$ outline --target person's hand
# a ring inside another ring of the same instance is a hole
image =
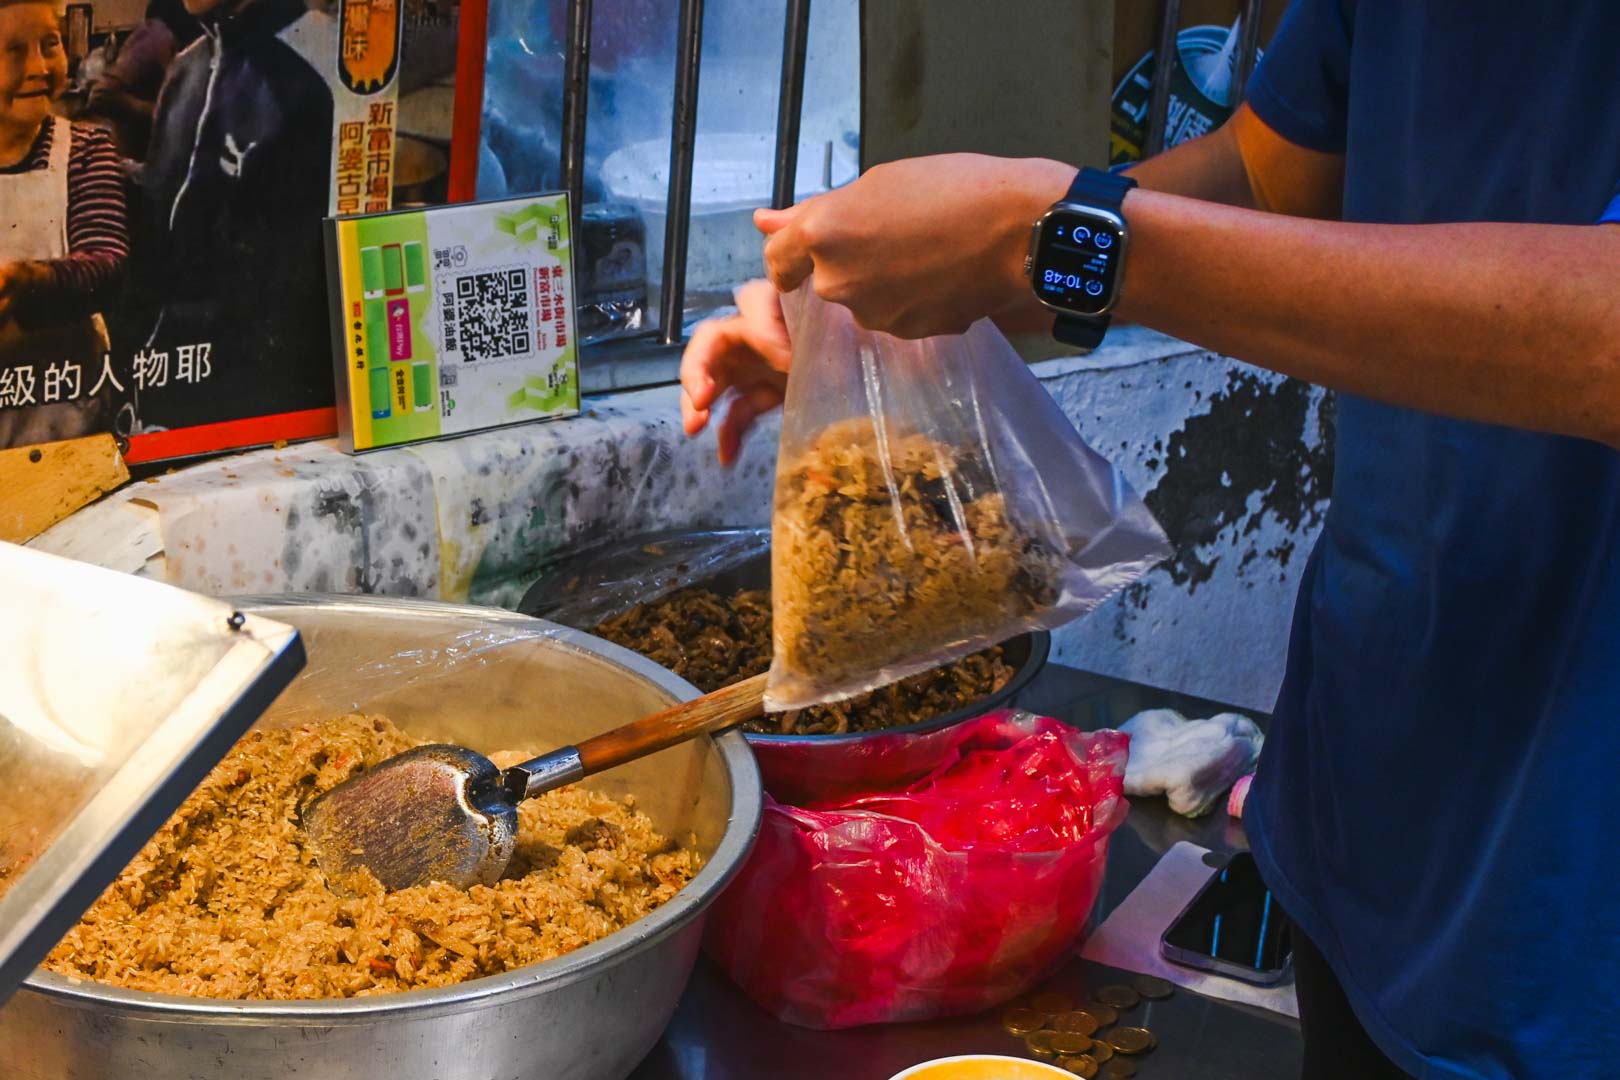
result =
[[[718,401],[728,389],[737,391],[718,429],[719,457],[722,464],[734,463],[744,434],[757,417],[782,404],[791,360],[791,349],[776,290],[768,281],[756,280],[741,286],[735,293],[739,314],[702,323],[692,333],[683,355],[681,370],[683,428],[689,436],[704,430]]]
[[[861,326],[909,338],[964,332],[974,321],[1035,303],[1022,269],[1032,223],[1054,202],[1062,198],[1077,171],[1071,166],[1041,159],[1007,159],[974,154],[951,154],[903,160],[874,167],[848,186],[813,197],[787,210],[757,210],[754,223],[768,236],[764,256],[771,281],[783,292],[790,292],[814,272],[813,285],[820,297],[847,306]]]

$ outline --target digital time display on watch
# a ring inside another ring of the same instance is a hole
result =
[[[1080,315],[1098,315],[1110,310],[1118,291],[1118,274],[1125,244],[1124,223],[1112,215],[1054,207],[1042,221],[1031,263],[1030,278],[1038,299],[1053,309]]]

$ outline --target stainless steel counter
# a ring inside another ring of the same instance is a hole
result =
[[[1020,1045],[1000,1028],[1000,1009],[977,1017],[819,1033],[779,1022],[761,1011],[709,962],[703,959],[666,1035],[633,1076],[633,1080],[882,1080],[908,1066],[931,1058],[967,1053],[1016,1053]],[[1168,1001],[1147,1002],[1130,1016],[1156,1033],[1159,1047],[1141,1059],[1140,1080],[1293,1080],[1301,1065],[1297,1023],[1274,1014],[1178,990]],[[1242,829],[1221,810],[1195,822],[1171,813],[1162,799],[1135,801],[1127,821],[1112,839],[1107,876],[1094,918],[1104,918],[1142,880],[1169,847],[1182,839],[1225,852],[1247,846]],[[1019,700],[1020,706],[1090,729],[1117,725],[1139,709],[1164,706],[1181,709],[1190,715],[1211,715],[1219,706],[1050,665]],[[1076,959],[1044,986],[1078,998],[1119,977],[1115,971]]]

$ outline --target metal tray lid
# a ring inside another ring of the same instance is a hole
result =
[[[0,1003],[10,995],[303,666],[305,653],[296,630],[284,624],[235,612],[231,605],[158,583],[0,542],[0,886]]]

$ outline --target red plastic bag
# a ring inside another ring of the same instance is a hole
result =
[[[927,1019],[981,1011],[1022,993],[1067,958],[1078,944],[1102,881],[1108,836],[1127,815],[1123,784],[1129,737],[1114,731],[1083,733],[1048,718],[1001,711],[956,728],[957,741],[934,771],[901,792],[860,796],[799,809],[768,800],[755,852],[712,911],[705,948],[756,1002],[783,1020],[817,1029]]]

